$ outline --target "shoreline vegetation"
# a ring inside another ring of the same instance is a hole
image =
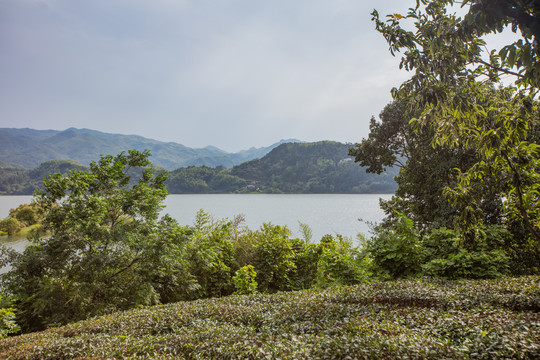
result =
[[[18,230],[14,233],[10,235],[8,232],[0,230],[0,236],[8,238],[8,239],[13,238],[28,238],[34,232],[38,231],[41,226],[41,224],[35,224],[30,226],[26,226]]]
[[[0,218],[0,236],[15,237],[32,237],[34,234],[40,236],[45,235],[45,231],[42,223],[43,217],[41,216],[39,206],[33,202],[29,204],[24,203],[15,208],[11,209],[8,216],[3,219]]]

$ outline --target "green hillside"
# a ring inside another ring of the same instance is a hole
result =
[[[229,169],[221,167],[214,168],[206,167],[193,167],[181,168],[170,172],[167,186],[169,193],[220,193],[241,192],[286,193],[390,193],[394,191],[396,186],[393,178],[397,171],[391,171],[379,175],[366,173],[364,169],[354,163],[348,155],[348,145],[338,142],[325,141],[313,143],[285,143],[280,145],[261,158],[246,162]]]
[[[230,174],[230,170],[222,167],[212,168],[204,166],[197,167],[193,166],[192,167],[182,168],[176,170],[169,173],[169,179],[167,182],[167,190],[172,194],[185,194],[208,193],[232,193],[245,191],[249,182],[239,177]]]
[[[66,174],[70,171],[80,168],[86,168],[86,166],[71,160],[51,160],[43,163],[35,169],[25,169],[18,165],[8,164],[0,165],[0,195],[28,195],[33,194],[34,190],[43,188],[43,181],[46,176],[51,173],[59,173]]]
[[[228,169],[223,166],[212,167],[206,166],[196,166],[182,167],[170,172],[166,189],[172,194],[220,193],[240,193],[253,192],[276,193],[391,193],[397,188],[393,178],[396,172],[391,170],[380,175],[366,173],[365,169],[354,163],[348,155],[348,144],[326,141],[313,143],[285,143],[278,146],[260,159],[252,160]],[[50,173],[60,172],[64,174],[71,170],[85,166],[72,160],[52,160],[43,163],[37,168],[30,170],[14,164],[0,165],[0,195],[31,195],[34,190],[42,187],[43,178]],[[154,164],[153,169],[159,172],[167,170]]]
[[[381,175],[367,174],[364,169],[354,163],[348,153],[349,145],[337,142],[325,141],[312,143],[287,143],[279,146],[262,158],[253,160],[231,168],[230,174],[245,180],[263,192],[306,193],[390,193],[394,191],[396,186],[393,177],[397,171],[390,171]]]

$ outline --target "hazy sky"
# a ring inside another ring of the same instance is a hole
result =
[[[62,130],[69,127],[88,128],[106,132],[139,135],[163,141],[173,141],[192,147],[216,146],[228,151],[269,145],[281,139],[294,138],[307,141],[328,140],[355,142],[367,136],[370,116],[378,114],[391,99],[390,89],[409,77],[406,72],[397,70],[398,59],[391,56],[384,38],[374,30],[370,14],[375,7],[382,14],[405,11],[415,0],[71,0],[0,0],[0,127],[24,127]]]

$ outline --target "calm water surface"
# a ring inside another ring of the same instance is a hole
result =
[[[169,195],[164,202],[166,206],[162,213],[168,213],[181,224],[186,225],[192,224],[198,210],[202,209],[208,212],[216,218],[226,218],[233,219],[235,215],[243,214],[245,218],[245,225],[252,229],[258,228],[265,222],[270,222],[277,225],[287,225],[295,237],[300,235],[298,222],[307,223],[313,231],[313,240],[318,240],[325,234],[340,234],[354,238],[359,233],[369,234],[369,228],[367,224],[359,219],[369,222],[380,222],[385,215],[379,207],[379,198],[388,199],[392,196],[388,194],[379,195],[365,194],[360,195],[338,194],[300,194],[296,195],[264,194],[197,194],[195,195]],[[8,216],[10,209],[31,201],[32,196],[0,196],[0,219]],[[14,248],[24,246],[24,239],[9,239],[2,236],[1,241]]]

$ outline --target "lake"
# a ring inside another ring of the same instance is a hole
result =
[[[228,218],[232,220],[235,215],[241,214],[245,216],[245,225],[252,229],[256,229],[265,222],[270,222],[277,225],[287,225],[294,236],[299,237],[300,233],[299,221],[309,225],[313,233],[313,241],[318,241],[325,234],[341,234],[354,239],[359,232],[368,235],[369,229],[367,224],[359,219],[369,222],[380,222],[385,215],[379,206],[379,198],[388,199],[393,195],[387,194],[236,194],[195,194],[193,195],[168,195],[164,203],[166,207],[162,213],[168,213],[181,224],[186,225],[192,224],[198,210],[203,209],[211,214],[216,218]],[[0,218],[8,217],[10,209],[31,201],[32,196],[0,196]],[[20,239],[10,239],[3,237],[3,242],[12,247],[23,247],[25,242]]]

